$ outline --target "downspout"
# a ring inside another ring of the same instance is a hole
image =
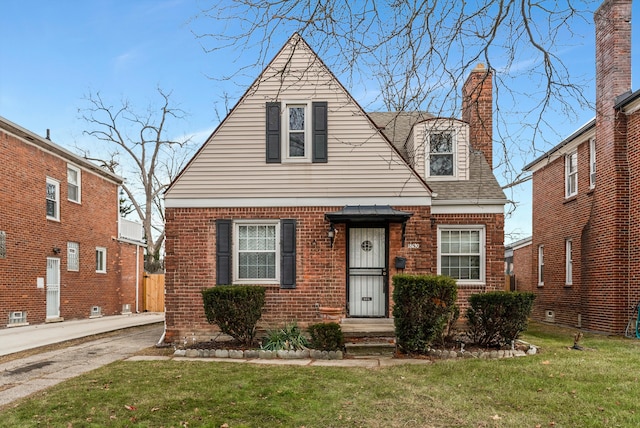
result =
[[[140,279],[139,274],[139,255],[140,245],[136,245],[136,285],[135,290],[136,288],[135,299],[135,312],[139,314],[139,284],[140,286],[139,279]]]

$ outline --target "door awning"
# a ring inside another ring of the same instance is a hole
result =
[[[414,213],[397,210],[388,205],[355,205],[351,206],[347,205],[342,209],[338,211],[325,214],[325,219],[333,223],[345,223],[349,222],[372,223],[405,223]]]

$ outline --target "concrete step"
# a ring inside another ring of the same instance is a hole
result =
[[[388,341],[366,341],[364,342],[346,342],[345,347],[347,355],[356,357],[361,356],[378,356],[393,357],[395,350],[395,343]]]

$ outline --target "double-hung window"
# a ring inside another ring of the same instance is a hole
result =
[[[428,175],[432,177],[439,177],[454,176],[454,140],[452,132],[434,132],[429,135],[429,171]]]
[[[79,271],[79,243],[75,242],[67,242],[67,271]]]
[[[107,249],[103,247],[96,247],[96,272],[101,273],[106,273],[106,265]]]
[[[59,191],[60,184],[58,181],[47,177],[46,182],[46,215],[47,219],[56,220],[60,220],[60,189]]]
[[[79,168],[69,165],[68,164],[67,171],[67,182],[68,186],[67,193],[68,200],[73,202],[80,203],[81,201],[81,172]]]
[[[538,248],[538,286],[543,286],[544,284],[544,245],[539,245]]]
[[[278,264],[279,258],[279,221],[256,222],[246,223],[238,221],[234,225],[235,248],[234,267],[234,282],[276,282],[279,277],[279,268]]]
[[[294,160],[306,160],[309,156],[309,133],[308,129],[309,123],[308,116],[308,104],[295,103],[286,105],[285,113],[283,116],[284,122],[284,147],[287,159]]]
[[[573,281],[573,270],[572,247],[572,240],[568,238],[565,242],[565,285],[572,285]]]
[[[590,188],[594,189],[596,181],[596,142],[595,138],[591,138],[589,142],[590,162]]]
[[[438,273],[444,275],[449,276],[455,279],[460,283],[477,283],[484,282],[485,278],[484,267],[485,263],[484,240],[484,227],[479,226],[457,227],[448,227],[444,226],[439,229],[438,260]]]
[[[576,195],[578,190],[578,155],[577,150],[565,156],[565,188],[566,190],[565,197],[570,197]]]

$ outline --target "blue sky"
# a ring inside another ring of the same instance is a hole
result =
[[[53,141],[68,148],[93,144],[82,132],[87,126],[79,117],[78,109],[88,107],[83,98],[91,92],[100,92],[103,98],[116,105],[125,97],[140,109],[159,101],[156,88],[172,92],[172,101],[188,113],[186,120],[176,123],[171,130],[175,135],[195,135],[194,140],[199,146],[219,122],[219,116],[224,114],[223,92],[228,92],[232,107],[251,81],[247,78],[225,83],[213,78],[233,74],[253,53],[247,50],[239,62],[235,61],[237,53],[206,53],[193,32],[231,31],[215,20],[193,19],[212,2],[197,0],[1,0],[0,11],[0,115],[37,134],[44,135],[49,128]],[[586,22],[576,29],[575,49],[567,50],[562,56],[571,73],[587,80],[586,93],[592,100],[594,95],[594,40],[592,23]],[[507,241],[529,234],[531,230],[530,184],[524,184],[508,195],[522,203],[514,215],[506,220],[505,233],[520,233]],[[561,114],[554,117],[553,127],[559,136],[566,136],[593,117],[593,111],[583,110],[575,121],[567,121]],[[290,34],[280,34],[281,40],[273,40],[267,58],[271,58]],[[355,98],[363,104],[364,89],[356,87],[350,89]],[[640,59],[637,54],[633,60],[634,77],[640,72]],[[639,29],[634,29],[633,45],[636,51],[640,45]],[[256,69],[245,73],[254,79],[261,70]],[[640,8],[636,2],[632,15],[640,17]],[[635,78],[633,89],[640,89],[639,79]],[[525,93],[528,88],[517,88]]]

